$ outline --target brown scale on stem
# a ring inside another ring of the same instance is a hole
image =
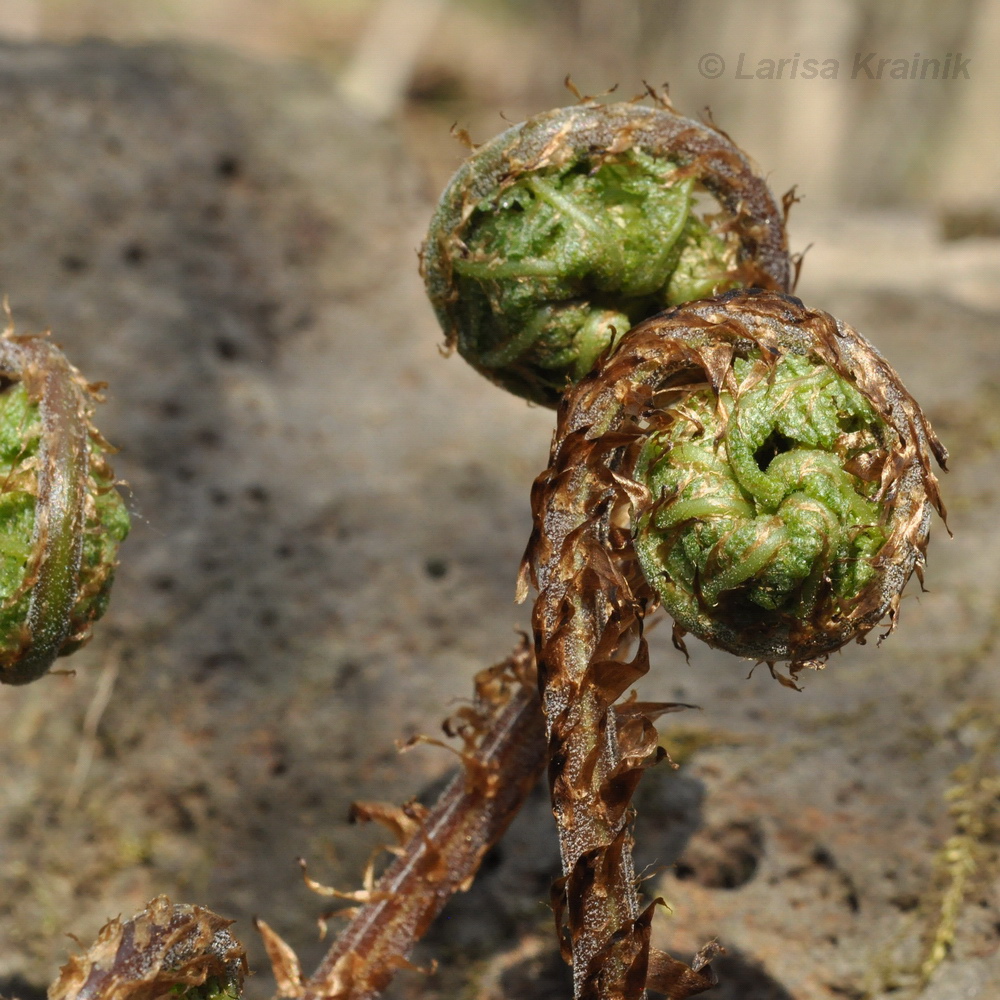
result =
[[[369,872],[363,890],[346,894],[308,883],[322,893],[352,900],[361,905],[340,913],[350,919],[311,978],[303,981],[292,953],[266,925],[261,926],[283,996],[300,996],[312,1000],[365,1000],[379,995],[399,968],[407,966],[411,950],[453,894],[468,888],[485,853],[500,837],[541,775],[545,759],[545,744],[532,652],[526,639],[505,660],[477,675],[476,698],[444,722],[445,733],[462,739],[462,767],[430,809],[413,804],[399,808],[362,802],[354,806],[355,819],[382,821],[398,837],[401,846],[390,849],[397,857],[376,881]]]
[[[629,800],[643,770],[660,758],[651,714],[634,713],[624,722],[612,705],[650,666],[641,622],[662,600],[675,618],[678,645],[685,630],[741,656],[791,662],[791,676],[885,620],[895,625],[901,590],[914,569],[921,576],[932,510],[945,514],[931,465],[948,457],[926,420],[887,362],[851,328],[785,294],[743,291],[679,307],[636,326],[562,401],[548,470],[536,480],[532,495],[534,523],[518,593],[525,597],[529,579],[538,589],[533,618],[541,695],[549,743],[549,775],[563,858],[563,878],[554,890],[558,922],[572,957],[577,1000],[637,1000],[648,986],[678,1000],[707,988],[711,974],[649,951],[650,907],[640,908],[631,853]],[[793,413],[782,427],[813,445],[779,436],[785,455],[765,456],[772,464],[762,470],[756,440],[782,412]],[[801,566],[784,549],[799,559],[804,548],[791,529],[796,517],[815,528],[814,562]],[[813,412],[824,408],[846,425],[822,454],[823,426]],[[771,470],[774,464],[812,469],[804,478]],[[695,532],[673,563],[681,530]],[[802,407],[784,412],[769,394]],[[817,384],[824,394],[796,397]]]

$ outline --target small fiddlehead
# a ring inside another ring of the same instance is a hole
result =
[[[720,131],[678,115],[664,102],[656,109],[632,103],[603,105],[591,102],[546,112],[507,130],[476,151],[456,173],[441,197],[421,255],[425,282],[448,343],[484,375],[515,394],[554,407],[566,387],[583,376],[606,347],[633,324],[672,305],[742,286],[788,290],[791,278],[782,211],[743,153]]]
[[[537,658],[550,746],[550,775],[563,852],[562,894],[578,997],[635,1000],[663,960],[648,953],[648,910],[640,913],[631,861],[628,801],[644,767],[658,759],[657,741],[649,713],[638,713],[623,726],[611,705],[649,666],[640,625],[660,601],[675,618],[678,643],[686,630],[739,656],[790,661],[792,674],[884,621],[895,624],[901,591],[913,571],[922,573],[932,511],[945,515],[932,465],[948,457],[919,408],[886,361],[853,329],[787,295],[749,290],[683,306],[640,324],[562,401],[549,469],[534,483],[534,528],[526,555],[521,594],[530,576],[539,591],[534,610]],[[629,642],[637,646],[630,662],[620,657]]]
[[[119,545],[129,530],[129,519],[105,456],[110,448],[91,423],[97,393],[49,340],[38,336],[15,336],[10,328],[0,339],[0,614],[0,683],[25,684],[45,674],[57,656],[72,652],[89,639],[92,623],[106,611]]]

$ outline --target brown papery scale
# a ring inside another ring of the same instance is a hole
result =
[[[917,405],[886,360],[852,328],[788,295],[750,290],[679,307],[636,326],[562,402],[548,470],[535,481],[532,497],[534,527],[523,567],[521,597],[530,578],[538,589],[533,618],[540,683],[550,745],[550,778],[565,872],[555,896],[572,953],[577,997],[633,1000],[648,988],[663,988],[663,974],[679,964],[648,951],[650,909],[640,912],[631,854],[629,799],[642,771],[661,757],[650,711],[613,709],[614,703],[649,667],[641,622],[661,602],[675,618],[677,643],[686,631],[739,656],[790,663],[791,676],[886,620],[893,628],[903,587],[914,570],[922,574],[932,511],[945,516],[932,466],[948,457]],[[685,997],[706,987],[695,982],[667,993]]]

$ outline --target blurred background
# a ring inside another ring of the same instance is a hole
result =
[[[0,34],[13,38],[67,41],[95,35],[132,43],[167,38],[206,41],[269,59],[303,58],[338,74],[348,95],[377,117],[403,116],[415,154],[429,165],[435,184],[447,175],[458,154],[442,128],[458,120],[480,142],[502,127],[501,115],[513,120],[569,99],[561,81],[568,72],[583,93],[600,94],[617,84],[625,98],[641,91],[643,81],[669,85],[677,107],[694,116],[707,106],[721,126],[736,131],[739,142],[761,162],[781,191],[795,183],[814,204],[848,206],[919,206],[979,217],[952,221],[952,230],[995,228],[1000,182],[996,97],[1000,94],[1000,4],[994,0],[957,0],[947,5],[924,0],[780,0],[758,5],[721,0],[287,0],[5,0],[0,6]]]

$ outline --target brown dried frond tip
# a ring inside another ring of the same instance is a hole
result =
[[[105,924],[91,948],[84,955],[71,957],[49,990],[49,1000],[177,1000],[238,1000],[247,968],[244,948],[226,929],[233,923],[202,907],[171,903],[164,895],[151,900],[146,909],[124,923],[117,917]]]

